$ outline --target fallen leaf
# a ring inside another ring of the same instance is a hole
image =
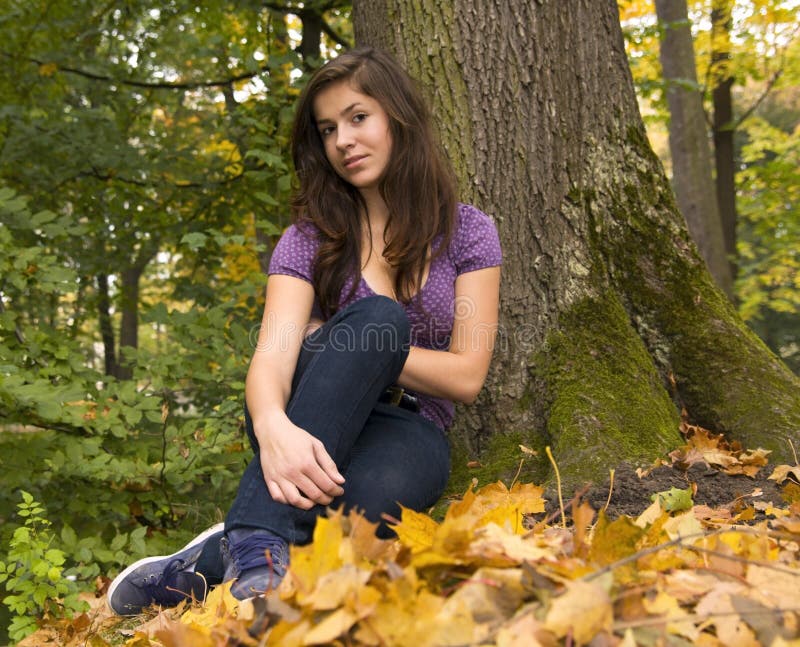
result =
[[[544,625],[535,618],[531,610],[516,616],[501,627],[496,634],[495,641],[496,647],[555,647],[558,643],[556,637],[544,628]]]
[[[790,479],[796,483],[800,484],[800,466],[779,465],[775,467],[772,473],[767,479],[774,480],[779,484],[783,484],[787,479]]]
[[[560,639],[570,633],[578,643],[588,643],[599,631],[610,631],[613,621],[613,612],[610,599],[605,588],[596,582],[575,581],[567,583],[565,593],[554,599],[545,619],[545,627],[551,631]]]
[[[330,644],[337,638],[349,630],[359,619],[356,613],[349,609],[345,608],[341,608],[326,616],[321,620],[311,629],[306,633],[303,639],[303,645]]]
[[[692,488],[682,489],[673,487],[669,490],[656,493],[651,496],[651,501],[658,501],[662,509],[667,512],[676,512],[690,509],[693,505],[692,496],[693,493]]]
[[[318,579],[313,590],[307,595],[298,593],[297,599],[299,604],[307,606],[316,611],[323,611],[336,609],[350,596],[355,595],[366,582],[370,579],[371,571],[359,568],[352,564],[345,564],[340,569],[325,574]]]
[[[693,620],[687,618],[687,612],[681,607],[677,598],[666,592],[659,590],[653,598],[644,598],[643,603],[644,607],[650,615],[663,617],[665,621],[665,625],[670,633],[679,635],[694,641],[699,636],[700,632]]]

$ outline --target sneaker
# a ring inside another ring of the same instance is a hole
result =
[[[225,524],[221,523],[208,529],[196,537],[180,550],[170,555],[144,558],[131,565],[119,574],[110,585],[107,595],[107,602],[110,609],[118,615],[137,615],[144,609],[154,604],[164,607],[174,607],[184,600],[191,599],[204,600],[208,588],[206,580],[202,574],[194,572],[195,565],[206,543],[216,535],[222,536]]]
[[[228,532],[221,542],[221,549],[225,566],[224,581],[236,580],[230,589],[233,596],[240,600],[245,600],[265,593],[276,588],[283,579],[289,564],[289,550],[287,542],[271,532],[261,529],[240,528]]]

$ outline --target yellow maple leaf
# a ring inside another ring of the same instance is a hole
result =
[[[304,546],[291,545],[290,550],[290,568],[289,573],[292,583],[299,593],[308,594],[314,589],[318,580],[324,575],[341,567],[343,563],[341,553],[343,538],[343,531],[341,523],[341,513],[317,519],[312,542]]]
[[[324,574],[316,583],[315,589],[308,595],[298,595],[298,602],[315,610],[333,610],[343,604],[348,597],[354,595],[364,586],[371,576],[371,571],[357,568],[354,564],[345,564],[338,570]]]
[[[557,643],[555,637],[544,628],[543,624],[535,618],[533,611],[521,612],[501,627],[498,631],[495,639],[497,647],[555,647]]]
[[[602,512],[595,527],[589,554],[589,559],[601,565],[610,564],[636,552],[638,543],[644,533],[643,529],[633,522],[630,518],[622,516],[611,522]]]
[[[471,541],[468,554],[476,559],[480,558],[484,562],[492,563],[496,562],[516,564],[544,560],[554,561],[556,557],[555,553],[550,547],[540,547],[534,535],[523,536],[507,532],[495,524],[490,523],[476,532],[475,538]]]
[[[391,558],[395,557],[399,548],[398,541],[381,539],[376,536],[375,532],[379,524],[371,522],[352,508],[347,517],[343,519],[346,532],[350,540],[355,560],[365,560],[373,562],[383,558]]]
[[[414,555],[430,548],[433,544],[438,525],[430,516],[401,506],[401,521],[393,527],[400,541],[411,550]]]
[[[358,617],[352,610],[345,608],[340,608],[326,616],[321,620],[311,629],[306,634],[303,638],[303,645],[331,644],[337,638],[349,630],[358,621]]]
[[[442,631],[441,622],[438,615],[444,604],[444,599],[423,588],[417,594],[417,586],[413,574],[387,583],[383,598],[369,617],[369,622],[359,625],[355,633],[355,639],[359,642],[369,645],[383,644],[398,647],[418,647],[422,645],[437,644],[433,640],[436,633]]]
[[[190,627],[194,630],[205,635],[210,635],[210,630],[220,623],[221,619],[228,617],[235,617],[239,602],[230,592],[233,581],[215,587],[211,590],[202,606],[190,608],[180,616],[180,623]]]
[[[462,629],[462,635],[458,638],[466,644],[478,644],[485,640],[491,631],[511,617],[520,605],[526,594],[522,584],[523,576],[522,570],[518,568],[480,568],[467,580],[459,584],[457,589],[446,601],[440,613],[443,624],[451,627],[453,622],[466,623],[467,627]],[[472,636],[464,635],[466,628],[471,628]]]
[[[318,644],[330,644],[337,638],[350,630],[356,623],[372,614],[382,597],[378,590],[369,586],[363,586],[350,591],[346,599],[341,601],[345,604],[321,619],[317,618],[315,627],[306,633],[303,639],[303,644],[307,645]]]
[[[216,643],[210,636],[210,630],[206,628],[199,628],[193,625],[187,625],[179,623],[172,623],[169,627],[156,633],[156,637],[166,647],[185,647],[190,645],[193,647],[215,647]]]
[[[681,608],[677,599],[672,595],[664,591],[658,591],[654,598],[642,598],[644,608],[650,615],[661,616],[670,621],[666,623],[667,628],[670,633],[682,636],[692,641],[696,640],[700,633],[694,622],[690,620],[685,620],[687,614],[685,610]]]
[[[575,581],[567,583],[565,593],[554,599],[545,619],[545,627],[561,638],[571,632],[576,643],[586,644],[601,631],[610,631],[613,620],[613,612],[610,598],[606,589],[598,582]]]

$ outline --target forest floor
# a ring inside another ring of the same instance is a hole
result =
[[[685,444],[646,471],[620,464],[605,483],[586,488],[569,500],[531,484],[490,484],[452,501],[442,521],[406,509],[396,527],[398,540],[377,540],[373,525],[356,514],[332,513],[318,521],[312,545],[292,548],[291,569],[275,593],[239,604],[224,585],[212,590],[204,603],[183,604],[175,609],[153,609],[133,618],[116,618],[106,608],[103,594],[109,580],[98,581],[98,595],[86,597],[93,609],[75,619],[50,622],[19,644],[23,647],[43,645],[157,647],[224,647],[268,645],[440,646],[487,645],[517,647],[589,645],[593,647],[680,646],[800,647],[800,465],[770,465],[765,450],[746,450],[706,430],[683,423]]]
[[[773,467],[763,466],[753,477],[742,474],[728,474],[703,463],[696,463],[683,470],[671,465],[660,465],[639,476],[631,465],[623,464],[616,468],[612,487],[610,479],[580,494],[581,500],[587,501],[595,511],[605,508],[606,515],[612,519],[624,515],[636,517],[651,504],[655,495],[675,488],[680,490],[693,489],[692,500],[696,506],[705,506],[716,511],[729,510],[732,515],[759,502],[779,504],[782,500],[782,490],[775,480],[769,479]],[[558,510],[558,499],[556,491],[545,491],[548,513],[556,514]],[[766,518],[755,506],[753,521]]]

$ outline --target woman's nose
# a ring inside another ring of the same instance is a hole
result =
[[[340,127],[336,129],[337,137],[336,144],[338,149],[345,150],[353,145],[353,137],[352,132],[349,128],[345,127]]]

